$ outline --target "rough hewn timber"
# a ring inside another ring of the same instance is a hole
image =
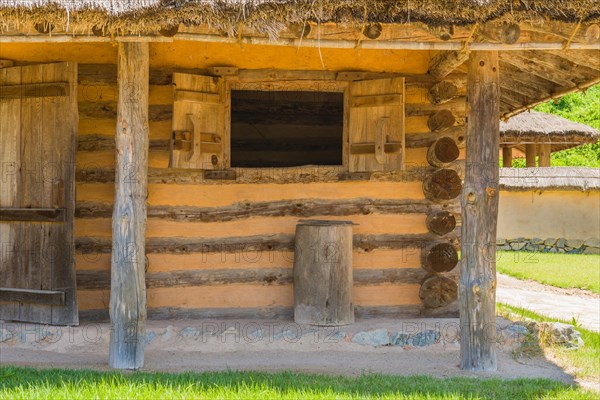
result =
[[[146,288],[171,287],[202,286],[207,285],[240,284],[255,283],[269,285],[285,285],[293,282],[293,273],[291,268],[278,268],[252,269],[252,262],[248,262],[246,269],[231,269],[213,270],[209,269],[187,270],[169,272],[151,273],[146,274]],[[370,285],[403,283],[408,284],[420,284],[427,272],[420,268],[392,268],[372,269],[354,269],[354,285]],[[83,270],[77,272],[77,288],[82,289],[101,289],[106,290],[110,289],[110,272],[102,270]]]
[[[294,235],[281,234],[266,236],[245,236],[208,239],[188,238],[147,238],[146,243],[146,254],[152,254],[163,253],[180,254],[222,252],[231,253],[243,251],[249,248],[252,252],[262,251],[292,250],[294,246]],[[423,247],[432,242],[441,239],[437,234],[419,234],[393,235],[388,234],[376,235],[354,235],[353,240],[354,249],[369,251],[380,248],[397,249]],[[103,238],[79,237],[76,241],[76,251],[80,254],[103,254],[111,253],[111,239]],[[447,240],[457,241],[459,236],[452,232],[444,236]]]
[[[289,216],[308,217],[316,215],[345,216],[361,214],[366,215],[375,213],[388,214],[419,213],[429,213],[448,208],[430,200],[396,200],[360,198],[344,200],[302,199],[262,202],[242,202],[222,207],[164,206],[149,206],[147,210],[147,218],[156,218],[180,221],[201,222],[220,222],[243,219],[258,216]],[[75,214],[77,218],[102,218],[111,217],[113,209],[112,205],[104,203],[78,202]],[[459,212],[460,208],[457,204],[449,206],[452,212]]]
[[[144,366],[144,358],[146,315],[145,257],[146,200],[147,188],[148,143],[149,44],[132,42],[118,44],[118,81],[119,97],[116,136],[116,170],[112,241],[110,314],[111,318],[111,331],[109,353],[109,364],[112,368],[127,369],[138,369]],[[132,91],[136,95],[131,97]]]
[[[293,271],[294,281],[294,322],[327,326],[347,325],[354,322],[352,256],[352,223],[347,221],[314,221],[306,220],[299,223],[296,228]]]
[[[461,201],[463,205],[462,218],[462,243],[459,290],[461,329],[461,369],[490,371],[496,369],[495,331],[495,297],[496,281],[495,258],[496,233],[499,195],[499,118],[499,72],[498,53],[494,51],[471,53],[468,63],[468,94],[469,104],[465,183]]]
[[[441,52],[431,59],[428,73],[436,79],[441,80],[451,73],[468,59],[468,51],[464,50],[453,51]]]

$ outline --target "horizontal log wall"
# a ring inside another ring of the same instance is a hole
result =
[[[149,318],[198,317],[290,317],[293,304],[292,278],[294,229],[298,219],[309,217],[355,221],[353,260],[357,317],[436,315],[455,315],[455,305],[433,310],[424,307],[419,297],[420,285],[427,273],[421,266],[421,249],[437,241],[458,243],[458,228],[443,236],[429,232],[426,223],[427,215],[444,210],[452,213],[460,222],[460,207],[457,201],[436,202],[425,198],[422,180],[436,169],[427,163],[427,148],[441,136],[453,136],[461,149],[461,156],[451,166],[459,170],[464,156],[464,97],[458,97],[441,104],[432,104],[428,89],[435,83],[421,75],[406,79],[406,166],[406,172],[374,173],[369,180],[341,181],[342,167],[303,167],[284,169],[237,169],[236,180],[206,180],[196,171],[167,169],[173,97],[169,68],[150,68],[150,135],[146,279]],[[112,201],[114,197],[114,140],[116,101],[116,78],[113,65],[80,65],[79,103],[80,117],[77,168],[76,252],[79,304],[83,318],[106,318],[109,298]],[[432,120],[431,115],[443,111],[442,122]],[[449,75],[446,80],[458,79]]]

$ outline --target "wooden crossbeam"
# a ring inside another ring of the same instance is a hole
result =
[[[20,221],[43,222],[65,222],[66,218],[66,211],[62,208],[57,209],[53,208],[0,208],[0,221]]]
[[[41,83],[17,85],[10,85],[0,86],[0,100],[4,100],[26,98],[59,97],[67,96],[69,83],[65,82],[56,82],[54,83]]]
[[[43,290],[8,288],[0,288],[0,301],[6,301],[22,303],[35,304],[50,305],[63,306],[65,303],[65,291]]]

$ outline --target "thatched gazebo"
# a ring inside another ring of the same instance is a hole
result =
[[[534,111],[530,111],[513,116],[507,121],[500,121],[500,144],[502,149],[503,167],[511,167],[513,157],[526,157],[526,167],[536,167],[536,157],[539,157],[539,167],[549,167],[551,153],[579,146],[588,143],[596,143],[600,138],[600,131],[587,125],[571,121],[555,115]],[[516,154],[512,151],[516,150]]]
[[[0,232],[5,245],[0,274],[0,319],[63,325],[79,324],[79,317],[94,321],[111,319],[110,367],[136,370],[144,365],[146,318],[291,318],[294,312],[293,272],[295,228],[299,217],[357,222],[346,250],[353,264],[354,309],[358,317],[461,316],[461,369],[496,370],[495,251],[499,190],[499,121],[550,100],[600,83],[600,5],[597,0],[364,0],[0,0],[0,167],[5,168],[0,193]],[[335,254],[321,242],[314,244],[315,259],[329,261]],[[53,249],[38,263],[30,255]],[[338,282],[320,282],[334,292]],[[329,307],[325,301],[316,310]]]

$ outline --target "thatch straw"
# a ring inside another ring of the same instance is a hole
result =
[[[600,169],[595,168],[575,167],[545,167],[543,168],[500,168],[500,189],[507,191],[557,190],[600,191]]]
[[[234,33],[239,25],[243,24],[259,32],[270,33],[285,24],[310,21],[318,22],[363,23],[367,22],[400,23],[421,22],[433,26],[464,25],[493,20],[552,20],[570,22],[600,21],[600,6],[597,0],[443,0],[396,0],[226,0],[23,0],[0,0],[0,22],[3,28],[46,21],[63,30],[68,26],[72,29],[101,27],[111,32],[152,33],[163,27],[181,23],[188,25],[207,24],[226,33]]]
[[[577,144],[588,143],[594,143],[600,139],[600,131],[584,124],[574,122],[558,116],[534,111],[519,114],[511,118],[506,122],[500,121],[500,143],[547,143],[566,144],[573,143]]]

